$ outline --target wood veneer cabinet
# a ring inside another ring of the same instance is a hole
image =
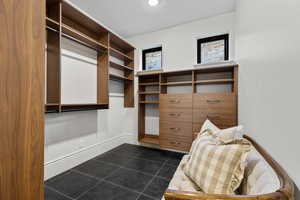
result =
[[[211,68],[195,69],[177,71],[154,73],[138,74],[139,82],[139,141],[143,143],[155,144],[163,147],[177,150],[188,151],[193,141],[193,133],[198,132],[206,119],[210,119],[214,123],[221,128],[227,128],[237,125],[238,69],[236,64],[231,66],[224,66]],[[158,105],[159,121],[159,133],[155,134],[149,134],[145,131],[147,116],[146,105],[153,104]],[[149,87],[156,87],[158,90],[146,89]],[[150,96],[156,96],[155,100],[148,97]]]
[[[109,79],[115,79],[124,82],[124,107],[134,107],[134,52],[135,48],[110,30],[98,23],[72,5],[68,1],[60,0],[46,0],[46,28],[47,32],[46,71],[46,112],[56,112],[71,111],[91,109],[107,109],[109,106]],[[92,104],[66,104],[62,102],[62,72],[61,66],[62,38],[66,38],[87,47],[97,51],[97,101]],[[122,75],[111,74],[110,71],[111,67],[120,70]],[[118,59],[122,64],[114,62],[113,57]]]
[[[1,110],[0,115],[0,200],[44,200],[44,100],[45,90],[44,85],[45,73],[44,69],[45,59],[45,0],[0,0],[0,25],[1,29],[0,40],[0,106]]]

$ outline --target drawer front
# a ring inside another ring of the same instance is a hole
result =
[[[190,108],[180,108],[176,109],[170,108],[164,108],[160,109],[160,120],[162,121],[179,122],[192,122],[193,112],[194,111]]]
[[[196,109],[206,109],[215,111],[216,110],[225,110],[223,111],[230,110],[236,110],[236,103],[237,105],[236,99],[236,95],[234,94],[194,94],[193,99],[193,108]]]
[[[205,122],[206,119],[208,119],[220,128],[226,128],[234,126],[237,124],[236,112],[235,111],[231,111],[225,112],[221,110],[219,111],[211,111],[203,109],[204,110],[196,109],[193,112],[193,123],[197,123],[201,125]]]
[[[174,138],[171,138],[167,139],[160,139],[160,146],[166,148],[178,150],[183,151],[189,151],[190,148],[192,143],[191,142],[189,143],[183,142],[178,139]]]
[[[160,138],[165,139],[171,138],[175,138],[180,139],[180,141],[188,142],[188,143],[192,141],[192,123],[186,123],[180,122],[174,123],[166,121],[161,121],[160,124]]]
[[[193,95],[191,94],[161,94],[160,97],[160,109],[165,110],[163,109],[176,108],[174,109],[183,108],[192,108]]]

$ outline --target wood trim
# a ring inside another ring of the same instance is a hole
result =
[[[1,129],[0,140],[0,200],[44,200],[44,141],[45,79],[45,43],[46,41],[45,0],[0,0],[0,24],[1,28],[0,45],[0,67],[1,71],[0,76],[0,125]]]
[[[280,189],[272,193],[259,195],[230,195],[210,194],[206,194],[202,192],[192,192],[172,190],[168,189],[164,194],[165,200],[205,200],[209,199],[228,200],[285,200],[292,200],[294,195],[294,186],[292,181],[287,174],[283,168],[268,154],[265,149],[258,144],[255,140],[248,136],[244,135],[244,137],[251,142],[256,149],[265,159],[273,169],[277,175],[280,181]]]

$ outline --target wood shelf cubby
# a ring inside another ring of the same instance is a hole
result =
[[[110,78],[113,79],[121,80],[128,81],[133,81],[133,79],[120,75],[114,74],[110,74]]]
[[[187,151],[191,146],[193,139],[193,132],[199,132],[202,124],[208,118],[214,123],[222,128],[227,128],[237,124],[237,106],[238,84],[238,65],[229,65],[220,67],[192,69],[164,72],[148,73],[138,73],[137,75],[139,82],[139,93],[138,130],[139,142],[158,145],[165,148],[183,151]],[[149,135],[149,125],[151,133],[155,131],[151,126],[153,116],[158,117],[160,122],[155,122],[159,129],[159,133],[155,136]],[[148,97],[150,96],[158,96],[157,100]]]
[[[134,107],[134,52],[135,48],[123,39],[78,9],[77,7],[66,1],[56,0],[46,0],[46,20],[47,35],[46,78],[46,98],[45,102],[46,112],[64,112],[96,109],[108,109],[109,105],[109,80],[112,78],[124,81],[124,107]],[[67,104],[62,99],[63,90],[62,81],[62,55],[62,43],[66,40],[62,38],[70,39],[74,42],[94,50],[96,53],[95,61],[97,62],[96,67],[96,82],[97,86],[96,90],[96,99],[94,104]],[[124,75],[118,75],[110,74],[109,69],[111,67],[116,68],[123,71]],[[111,56],[115,56],[124,62],[120,64],[110,59]]]

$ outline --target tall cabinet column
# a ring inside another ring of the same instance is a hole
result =
[[[45,73],[44,69],[45,61],[45,0],[0,0],[0,25],[1,29],[0,40],[0,144],[0,200],[44,200],[43,181],[44,140],[44,85]]]

